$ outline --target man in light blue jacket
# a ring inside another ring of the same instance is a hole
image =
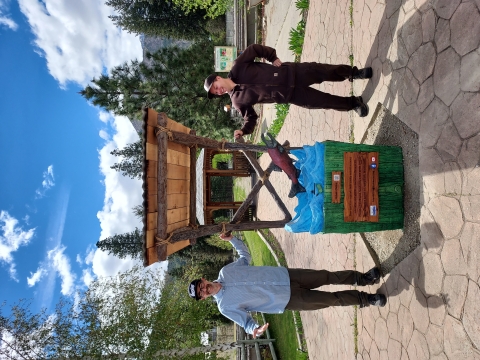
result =
[[[292,310],[315,310],[333,306],[344,306],[357,305],[361,307],[370,306],[386,306],[386,297],[382,294],[369,294],[355,290],[350,290],[335,292],[324,292],[316,290],[311,290],[324,285],[338,284],[363,286],[377,284],[380,279],[380,272],[378,268],[374,268],[363,274],[359,272],[349,270],[334,272],[323,270],[297,269],[288,269],[284,267],[262,266],[250,266],[251,255],[243,242],[233,236],[226,236],[222,234],[220,238],[231,243],[240,256],[238,260],[222,268],[217,279],[213,283],[202,278],[194,280],[190,283],[188,290],[190,296],[197,300],[203,300],[211,296],[215,298],[220,312],[226,317],[243,327],[247,333],[251,334],[255,337],[260,335],[268,328],[268,323],[260,327],[250,315],[249,311],[257,311],[265,313],[283,313],[285,309]]]

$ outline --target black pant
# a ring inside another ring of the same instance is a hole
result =
[[[291,296],[286,308],[290,310],[313,310],[322,309],[331,306],[348,306],[353,305],[368,306],[367,293],[354,290],[350,290],[334,292],[326,292],[315,290],[311,290],[324,285],[340,284],[349,285],[364,285],[362,278],[362,273],[348,270],[344,271],[330,272],[326,270],[294,269],[287,269],[290,277]]]
[[[354,96],[344,97],[322,92],[309,86],[311,85],[321,83],[324,81],[331,81],[336,82],[343,81],[350,78],[356,69],[348,65],[334,65],[315,63],[298,63],[294,65],[295,67],[295,88],[290,103],[294,104],[301,107],[312,109],[332,109],[340,111],[349,111],[359,106],[358,102]]]

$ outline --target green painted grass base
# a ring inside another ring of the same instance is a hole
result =
[[[381,146],[345,143],[330,141],[325,143],[325,170],[326,174],[325,185],[325,200],[324,204],[325,224],[324,233],[340,233],[369,232],[398,229],[403,228],[404,220],[403,192],[404,178],[402,149],[400,147],[388,146]],[[344,184],[344,177],[342,175],[341,204],[332,204],[332,186],[331,171],[344,171],[344,165],[343,156],[344,152],[353,152],[351,151],[374,152],[379,152],[379,164],[378,168],[379,176],[379,223],[361,222],[344,222],[344,194],[343,190]]]

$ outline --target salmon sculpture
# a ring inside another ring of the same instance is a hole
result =
[[[262,133],[261,137],[267,148],[268,153],[276,167],[274,170],[277,171],[281,171],[285,172],[292,182],[292,186],[288,195],[289,198],[293,198],[297,193],[305,192],[307,190],[298,182],[298,178],[300,174],[300,170],[295,167],[292,160],[288,155],[287,151],[281,146],[271,134],[267,132],[266,135],[270,138],[268,141]]]

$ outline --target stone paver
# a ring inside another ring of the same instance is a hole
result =
[[[352,124],[355,143],[360,142],[369,124],[376,106],[379,102],[419,134],[419,170],[422,180],[421,189],[420,246],[382,279],[381,285],[366,290],[388,294],[388,306],[382,309],[370,308],[359,309],[357,319],[359,353],[355,355],[352,324],[355,311],[350,307],[331,308],[302,314],[310,359],[448,359],[480,359],[480,288],[480,48],[480,0],[354,0],[353,5],[353,33],[350,24],[349,0],[310,0],[302,60],[329,63],[347,63],[351,52],[357,67],[372,66],[374,71],[373,79],[353,82],[353,92],[368,101],[372,114],[360,119],[356,114],[304,109],[293,106],[278,137],[279,141],[288,140],[295,146],[326,140],[349,141]],[[338,235],[292,234],[277,228],[274,233],[281,243],[290,267],[307,267],[334,270],[352,268],[355,262],[358,271],[368,270],[374,262],[360,236],[354,234]],[[289,60],[288,32],[298,19],[293,0],[270,0],[265,6],[267,28],[266,45],[276,47],[283,60]],[[258,215],[261,220],[280,219],[280,214],[269,194],[262,190],[259,197]],[[289,180],[283,173],[273,173],[270,179],[292,213],[297,201],[288,198]],[[322,83],[317,89],[346,97],[352,88],[349,82]],[[326,286],[325,291],[344,289],[348,286]],[[265,155],[260,160],[264,167],[269,163]],[[266,111],[265,117],[271,117],[272,111]]]

